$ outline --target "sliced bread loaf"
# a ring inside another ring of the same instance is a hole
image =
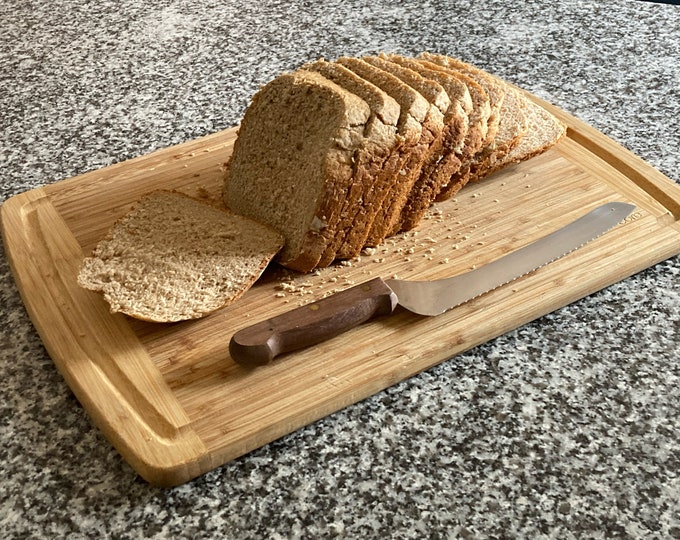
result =
[[[365,242],[370,226],[387,191],[391,189],[395,182],[405,156],[402,149],[404,138],[398,131],[397,125],[400,117],[400,106],[393,98],[379,88],[354,73],[340,64],[320,60],[303,65],[303,69],[316,72],[364,100],[370,107],[371,113],[364,131],[364,141],[355,158],[355,174],[340,214],[340,222],[337,226],[333,238],[322,255],[317,267],[326,267],[337,258],[352,258],[359,254]]]
[[[285,237],[285,245],[278,257],[280,264],[297,271],[308,272],[316,267],[334,235],[345,200],[355,177],[356,154],[364,144],[364,132],[372,112],[365,101],[317,73],[305,70],[279,75],[255,94],[242,120],[225,180],[224,199],[227,206],[235,212],[272,226]]]
[[[112,312],[121,312],[139,319],[157,322],[171,322],[202,317],[235,301],[253,284],[283,245],[283,238],[272,228],[175,192],[157,191],[142,198],[129,213],[117,221],[105,239],[98,244],[90,257],[85,258],[79,271],[78,284],[84,288],[102,293]]]
[[[359,76],[379,87],[398,102],[400,106],[399,133],[404,137],[404,153],[407,159],[403,162],[396,182],[390,191],[386,192],[365,240],[365,246],[374,246],[380,244],[389,232],[398,225],[402,209],[406,203],[410,191],[419,176],[423,163],[431,155],[434,142],[440,137],[444,126],[442,113],[436,106],[428,101],[420,93],[397,77],[361,59],[348,57],[340,57],[337,62],[351,70]]]
[[[445,152],[446,133],[456,133],[460,139],[459,145],[462,145],[468,128],[468,117],[460,100],[455,96],[451,97],[440,83],[434,79],[426,78],[416,71],[392,61],[383,55],[378,57],[364,57],[365,61],[397,77],[420,93],[441,111],[444,116],[444,130],[432,146],[430,154],[422,167],[418,178],[412,188],[406,203],[402,209],[399,222],[387,235],[413,229],[420,221],[434,199],[438,189],[437,181],[445,175],[447,170],[452,171],[459,167],[460,163],[456,156]],[[436,168],[441,173],[435,177],[432,173]],[[444,161],[444,154],[449,161]]]
[[[554,144],[564,133],[564,127],[551,116],[545,116],[510,85],[472,65],[447,56],[424,53],[416,59],[384,54],[359,58],[343,57],[334,62],[316,61],[293,73],[283,75],[263,87],[255,96],[244,117],[226,175],[224,200],[232,210],[268,224],[282,233],[286,243],[277,260],[288,268],[304,272],[331,264],[334,259],[355,257],[363,246],[375,246],[394,233],[414,229],[433,202],[447,199],[472,179],[478,179],[512,163],[534,156]]]

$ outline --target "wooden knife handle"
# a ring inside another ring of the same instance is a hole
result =
[[[397,296],[379,277],[369,281],[282,314],[238,331],[232,337],[229,348],[232,359],[242,365],[250,367],[268,364],[278,355],[313,345],[342,333],[376,316],[390,314],[397,306]]]

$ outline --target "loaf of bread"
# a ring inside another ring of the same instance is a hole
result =
[[[79,271],[78,284],[84,288],[102,293],[112,312],[121,312],[138,319],[156,322],[172,322],[202,317],[233,302],[248,290],[283,245],[283,237],[270,227],[175,192],[156,191],[140,199],[130,212],[117,221],[109,233],[84,260]]]
[[[364,159],[359,153],[366,151],[365,135],[372,110],[364,100],[317,73],[303,69],[281,75],[261,88],[255,95],[242,120],[227,171],[224,190],[225,204],[233,211],[271,226],[285,236],[285,246],[277,258],[281,264],[297,271],[308,272],[317,267],[326,249],[333,241],[343,220],[344,202],[364,172],[368,158]]]
[[[279,263],[291,269],[306,272],[329,265],[336,259],[356,257],[364,247],[379,245],[387,237],[416,227],[432,204],[455,195],[466,184],[547,150],[562,138],[567,130],[559,120],[506,82],[466,62],[441,54],[423,53],[414,58],[393,54],[315,61],[276,78],[256,93],[244,116],[225,177],[224,202],[231,210],[272,226],[283,235],[286,244],[277,257]]]

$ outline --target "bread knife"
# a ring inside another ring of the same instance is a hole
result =
[[[510,282],[575,250],[606,232],[625,219],[635,209],[634,205],[618,202],[611,202],[598,207],[563,227],[494,261],[460,275],[432,281],[412,281],[376,278],[237,331],[230,341],[229,349],[232,359],[244,366],[253,367],[268,364],[279,355],[314,345],[347,331],[375,317],[392,313],[398,305],[416,314],[427,316],[435,316]]]

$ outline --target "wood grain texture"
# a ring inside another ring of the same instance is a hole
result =
[[[146,323],[111,314],[101,296],[78,288],[75,277],[81,260],[140,196],[156,188],[175,189],[219,203],[223,169],[235,139],[235,128],[18,195],[1,206],[3,239],[17,284],[32,320],[54,362],[96,425],[143,478],[157,485],[177,485],[449,358],[680,252],[680,188],[662,174],[591,127],[537,99],[569,125],[568,136],[549,152],[463,188],[456,198],[434,206],[417,230],[393,238],[350,264],[338,264],[310,275],[300,275],[272,266],[242,300],[204,319],[173,324]],[[228,346],[232,334],[243,327],[372,278],[432,279],[454,275],[493,260],[555,230],[597,206],[615,200],[636,204],[637,209],[623,224],[579,250],[508,285],[431,319],[398,309],[392,316],[378,318],[336,338],[255,369],[247,369],[230,360]]]

